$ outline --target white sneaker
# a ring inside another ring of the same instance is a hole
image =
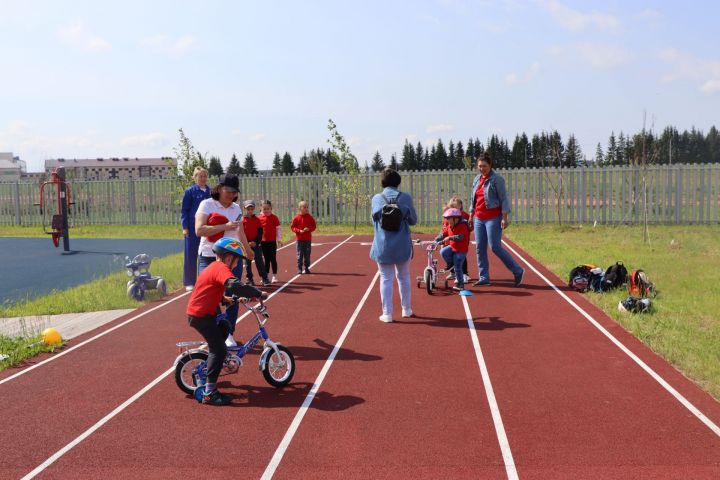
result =
[[[380,321],[387,323],[392,323],[393,321],[392,316],[383,314],[379,318]]]
[[[414,316],[414,312],[411,310],[403,310],[402,315],[403,318],[409,318]]]
[[[236,347],[237,345],[237,343],[232,334],[229,334],[225,342],[226,346],[229,347]]]
[[[273,275],[271,279],[271,283],[273,283],[273,284],[277,282],[277,280],[276,276]]]
[[[470,281],[470,276],[466,274],[464,276],[464,282],[467,283]]]
[[[193,290],[193,286],[185,286],[185,290],[187,291],[191,291]]]

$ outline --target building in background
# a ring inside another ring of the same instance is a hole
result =
[[[26,174],[26,163],[17,156],[13,156],[12,152],[0,152],[0,182],[13,182],[21,180]]]
[[[80,159],[66,159],[62,158],[46,160],[44,166],[45,174],[49,175],[56,167],[64,166],[67,180],[115,180],[171,178],[178,162],[174,159],[169,157],[153,158],[122,158],[114,157],[112,158]]]

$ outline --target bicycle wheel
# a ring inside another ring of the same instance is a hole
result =
[[[432,276],[432,272],[429,270],[425,270],[424,275],[424,280],[426,287],[427,292],[428,294],[432,294],[434,286],[434,284]]]
[[[262,372],[265,379],[269,384],[277,388],[285,387],[291,380],[295,371],[295,361],[293,355],[286,347],[278,344],[279,356],[273,349],[268,353],[268,357],[264,364]]]
[[[176,383],[181,390],[186,393],[191,395],[194,393],[196,386],[195,372],[200,368],[206,369],[208,354],[207,352],[187,352],[178,362],[175,371],[175,377]]]

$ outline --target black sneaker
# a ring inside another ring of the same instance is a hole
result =
[[[465,290],[465,288],[463,284],[457,284],[453,286],[452,289],[456,291],[461,291]]]
[[[472,286],[490,286],[491,284],[492,283],[488,280],[484,279],[480,279],[472,284],[474,285]]]
[[[270,285],[271,283],[268,279],[264,279],[263,281],[262,279],[262,284],[260,284],[264,287],[266,287]]]
[[[309,268],[305,268],[305,269],[304,273],[307,274],[311,274],[311,270],[310,272]]]
[[[218,406],[226,405],[231,403],[232,397],[228,395],[221,394],[218,390],[214,390],[211,394],[203,393],[200,401],[202,404],[206,404]]]
[[[246,286],[254,286],[254,280],[251,278],[249,278],[245,283]]]
[[[514,275],[514,285],[515,287],[519,287],[522,283],[523,277],[525,272],[524,268],[519,274]]]
[[[302,275],[303,273],[304,272],[300,269],[298,269],[297,273],[298,275]]]

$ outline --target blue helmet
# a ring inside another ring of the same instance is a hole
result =
[[[212,250],[218,255],[223,255],[229,253],[236,255],[242,259],[246,257],[246,252],[242,242],[234,238],[224,237],[214,243]]]

